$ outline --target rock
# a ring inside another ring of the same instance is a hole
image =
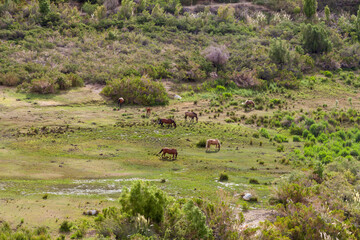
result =
[[[244,200],[249,201],[251,200],[252,196],[253,195],[249,193],[245,193],[245,195],[243,197]]]
[[[178,95],[175,94],[174,97],[174,99],[178,99],[178,100],[182,99],[182,97]]]
[[[96,216],[99,212],[98,210],[86,210],[88,211],[84,211],[83,214],[84,215]]]

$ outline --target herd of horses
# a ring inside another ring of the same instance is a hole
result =
[[[210,149],[210,145],[215,145],[215,149],[220,152],[221,145],[220,141],[217,139],[208,139],[206,142],[206,151],[207,153]],[[162,157],[165,158],[165,155],[168,154],[173,155],[173,159],[176,159],[178,154],[177,149],[173,148],[163,148],[158,154],[162,153]],[[164,126],[164,124],[168,125],[168,127],[172,126],[176,129],[176,124],[174,120],[172,119],[159,119],[158,122],[159,125]],[[188,117],[192,120],[189,121],[194,121],[195,118],[197,123],[198,121],[198,117],[196,113],[191,111],[192,112],[185,112],[185,121],[186,121]],[[255,108],[255,104],[254,101],[250,100],[246,100],[243,104],[247,107],[251,107]],[[120,110],[122,105],[125,101],[122,97],[118,99],[119,110]],[[146,116],[150,118],[151,112],[151,108],[147,107],[146,110]]]

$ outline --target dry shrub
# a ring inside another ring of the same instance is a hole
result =
[[[337,70],[341,67],[340,60],[338,55],[332,52],[327,54],[322,55],[318,60],[317,58],[316,65],[319,67],[324,70],[327,70],[332,71]]]
[[[119,6],[119,1],[117,0],[105,0],[104,5],[106,9],[106,10],[111,11],[112,11]]]
[[[20,82],[20,80],[17,74],[9,72],[9,73],[4,74],[0,74],[0,84],[7,86],[15,86],[19,84]]]
[[[228,51],[227,50],[226,46],[223,45],[218,47],[212,46],[208,47],[204,52],[205,58],[209,61],[210,61],[215,65],[220,66],[226,64],[230,56]]]
[[[252,88],[260,86],[260,82],[257,78],[256,75],[256,71],[254,70],[249,69],[245,68],[240,72],[234,72],[232,76],[232,80],[236,83],[238,87],[245,88]]]
[[[31,83],[30,91],[32,92],[44,94],[53,93],[55,93],[56,89],[56,84],[52,80],[44,78],[39,78],[41,79],[34,79]]]

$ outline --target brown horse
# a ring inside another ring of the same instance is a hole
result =
[[[147,107],[149,108],[146,108],[146,116],[149,117],[150,117],[151,113],[151,108]]]
[[[217,139],[208,139],[206,143],[206,151],[208,151],[210,147],[210,145],[216,145],[216,149],[217,147],[219,152],[220,150],[221,145],[219,140]]]
[[[173,159],[177,158],[177,156],[178,154],[176,149],[163,148],[158,154],[162,153],[162,157],[164,158],[166,153],[171,154],[173,155]]]
[[[242,104],[246,106],[245,107],[253,106],[251,107],[255,108],[255,104],[254,101],[250,100],[247,100]]]
[[[121,106],[124,102],[124,98],[120,97],[118,100],[119,110],[121,109]]]
[[[196,122],[198,122],[198,117],[196,113],[192,112],[185,112],[185,122],[187,119],[187,117],[190,117],[192,122],[193,120],[194,122],[194,118],[196,118]]]
[[[170,125],[168,126],[172,125],[175,127],[173,128],[176,128],[176,124],[174,120],[172,119],[159,119],[158,124],[160,124],[162,127],[164,123]]]

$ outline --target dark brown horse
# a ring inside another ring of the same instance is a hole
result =
[[[168,124],[169,126],[171,125],[175,126],[173,127],[176,128],[176,124],[174,120],[172,119],[159,119],[158,124],[161,124],[159,125],[163,126],[163,124]]]
[[[172,154],[173,155],[173,159],[177,158],[177,156],[178,154],[176,149],[163,148],[158,154],[162,153],[162,157],[164,158],[166,153],[168,154]]]
[[[196,122],[198,122],[198,117],[196,113],[192,112],[185,112],[185,122],[187,119],[187,117],[190,117],[192,122],[194,119],[195,118],[196,118]]]
[[[121,109],[121,107],[124,102],[124,98],[120,97],[118,100],[119,109]]]

